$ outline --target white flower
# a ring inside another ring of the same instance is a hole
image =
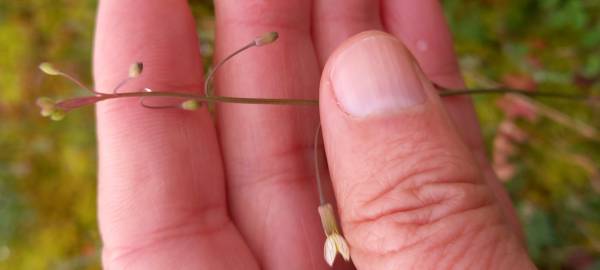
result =
[[[340,233],[335,218],[332,206],[329,203],[324,205],[320,205],[318,209],[326,236],[326,240],[324,246],[324,257],[328,265],[332,266],[335,260],[337,253],[339,253],[345,261],[350,261],[350,254],[349,247],[346,241]]]
[[[334,233],[327,237],[324,248],[324,256],[327,263],[331,266],[333,265],[336,255],[339,252],[342,257],[345,261],[349,261],[350,257],[349,248],[344,238],[338,233]]]

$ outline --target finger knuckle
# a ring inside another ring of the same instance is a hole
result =
[[[357,245],[371,252],[385,253],[414,246],[427,241],[434,235],[435,227],[457,215],[488,208],[493,202],[493,196],[481,179],[477,165],[473,162],[465,159],[465,155],[456,149],[450,149],[446,146],[423,139],[420,143],[409,146],[395,147],[396,142],[387,145],[386,150],[378,152],[387,154],[379,156],[379,162],[371,162],[371,164],[378,164],[376,168],[371,168],[367,178],[350,188],[345,201],[349,210],[341,214],[349,236],[349,241],[361,241]]]

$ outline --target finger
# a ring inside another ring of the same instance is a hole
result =
[[[499,269],[534,269],[518,239],[512,230],[490,188],[486,185],[471,153],[461,139],[446,113],[436,91],[401,42],[389,35],[379,32],[365,32],[343,44],[331,57],[325,69],[321,84],[320,105],[325,144],[343,229],[348,241],[354,262],[358,269],[398,269],[413,268],[417,264],[419,269],[439,269],[460,268],[485,269],[492,264]]]
[[[377,30],[384,29],[381,22],[379,1],[365,0],[314,0],[313,33],[313,37],[321,66],[324,66],[327,59],[334,49],[338,47],[343,41],[356,34],[368,30]]]
[[[312,142],[317,122],[316,108],[310,107],[222,104],[218,106],[218,124],[227,175],[229,197],[234,220],[265,269],[317,269],[326,267],[322,254],[324,238],[317,212],[318,201],[312,170]],[[278,98],[317,98],[319,68],[310,35],[311,1],[298,0],[288,1],[250,1],[222,0],[216,2],[217,32],[217,59],[221,59],[256,36],[269,31],[278,31],[281,37],[275,44],[252,50],[232,61],[217,76],[217,92],[222,95],[249,97]]]
[[[168,269],[173,268],[244,269],[256,266],[250,253],[227,215],[222,167],[214,129],[207,111],[187,112],[176,110],[151,110],[142,108],[136,99],[101,102],[97,108],[99,155],[99,219],[103,242],[103,262],[107,269]],[[128,67],[132,62],[143,61],[145,65],[144,73],[135,81],[124,87],[131,90],[147,87],[163,91],[183,91],[198,90],[202,82],[202,68],[198,52],[193,19],[185,1],[106,1],[100,2],[95,42],[94,67],[97,89],[107,92],[126,76]]]
[[[386,30],[400,38],[417,60],[427,77],[435,83],[443,87],[460,89],[465,87],[454,51],[452,38],[444,17],[442,8],[438,0],[411,1],[383,0],[382,5],[382,16]],[[470,97],[447,97],[443,99],[445,107],[458,129],[464,141],[475,155],[476,159],[486,174],[485,178],[502,204],[505,214],[510,217],[511,222],[515,231],[521,234],[521,228],[508,196],[506,192],[492,170],[486,157],[486,151],[480,131],[480,127]]]

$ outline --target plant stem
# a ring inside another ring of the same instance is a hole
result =
[[[547,92],[535,92],[518,89],[507,88],[501,87],[485,89],[451,89],[439,87],[437,88],[441,89],[440,96],[445,97],[451,96],[466,95],[491,94],[517,94],[530,97],[555,98],[562,99],[577,100],[596,99],[599,98],[594,96],[580,95],[576,95],[559,93]]]
[[[108,94],[98,94],[98,101],[120,98],[135,97],[169,97],[185,99],[191,99],[204,102],[217,102],[243,104],[283,105],[298,105],[305,106],[318,105],[318,99],[287,99],[265,98],[249,98],[211,95],[211,96],[180,92],[167,92],[155,91],[153,92],[131,92]],[[523,90],[507,88],[475,89],[451,89],[441,88],[440,97],[446,97],[464,95],[499,94],[516,94],[530,97],[547,98],[551,98],[582,101],[589,100],[600,100],[599,96],[575,95],[546,92],[532,92]]]

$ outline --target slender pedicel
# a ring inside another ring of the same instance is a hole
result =
[[[43,62],[38,66],[40,70],[41,70],[45,73],[52,76],[61,76],[68,79],[70,81],[74,83],[83,89],[96,94],[101,94],[89,88],[82,83],[74,77],[55,68],[52,64],[47,62]]]
[[[217,63],[214,67],[210,69],[207,75],[204,86],[205,94],[207,96],[212,96],[214,93],[213,89],[211,88],[215,73],[217,72],[219,68],[232,58],[250,48],[262,46],[270,44],[276,41],[279,36],[277,32],[270,32],[258,37],[257,37],[252,41],[247,44],[241,48],[230,54],[222,60]]]
[[[129,69],[129,76],[121,81],[121,82],[114,87],[112,93],[115,94],[119,91],[118,90],[131,80],[137,78],[142,73],[143,69],[143,63],[141,62],[136,62],[131,65]]]
[[[314,157],[315,175],[319,200],[318,212],[321,220],[326,239],[324,246],[324,260],[332,267],[338,252],[346,262],[350,260],[350,253],[348,244],[342,235],[337,224],[335,213],[331,204],[327,202],[325,198],[321,176],[319,153],[320,123],[316,129],[314,140]]]

